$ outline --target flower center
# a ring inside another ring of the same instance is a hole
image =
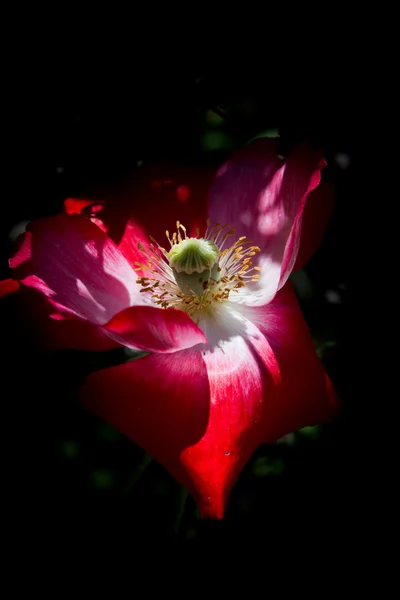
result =
[[[170,266],[178,273],[183,272],[189,274],[196,272],[201,274],[205,269],[210,269],[218,262],[219,256],[219,251],[217,246],[209,240],[202,238],[187,238],[173,245],[168,255]]]
[[[150,293],[155,304],[165,308],[172,308],[183,310],[197,322],[205,311],[212,311],[216,304],[226,301],[231,293],[240,294],[241,288],[251,281],[257,281],[260,277],[260,267],[252,265],[252,257],[260,251],[259,247],[250,245],[245,236],[240,237],[231,245],[225,248],[228,238],[234,235],[234,229],[218,224],[210,228],[210,222],[203,238],[198,235],[200,231],[196,230],[197,237],[188,237],[184,226],[178,220],[176,224],[177,231],[171,236],[167,230],[166,235],[171,247],[168,252],[163,248],[150,236],[151,242],[149,252],[139,242],[138,246],[148,260],[147,264],[134,263],[150,275],[137,278],[137,283],[142,286],[141,292]]]
[[[188,294],[195,294],[200,297],[205,291],[211,282],[216,282],[219,278],[218,266],[219,254],[219,248],[211,241],[204,238],[186,238],[181,241],[173,245],[168,254],[169,264],[171,268],[176,282],[181,291]]]

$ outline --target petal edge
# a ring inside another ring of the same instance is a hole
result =
[[[109,337],[126,346],[144,351],[162,353],[171,353],[186,349],[201,343],[207,343],[207,338],[190,317],[184,312],[173,309],[167,310],[149,306],[132,306],[115,315],[102,329]]]

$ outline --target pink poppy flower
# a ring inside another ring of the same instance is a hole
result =
[[[221,167],[209,188],[209,172],[194,185],[178,171],[168,171],[168,176],[149,179],[149,172],[108,194],[66,200],[66,214],[31,221],[11,262],[15,280],[45,298],[50,321],[62,338],[58,346],[105,349],[121,345],[150,353],[142,358],[88,375],[82,390],[83,404],[140,445],[185,485],[197,502],[202,517],[222,519],[232,485],[251,454],[261,443],[272,443],[284,435],[308,425],[326,422],[338,413],[341,403],[316,355],[311,338],[288,279],[292,269],[308,260],[320,241],[331,206],[331,198],[320,192],[320,171],[325,164],[320,153],[305,145],[296,149],[285,159],[277,156],[274,140],[261,139],[247,145]],[[8,282],[5,293],[15,287]]]

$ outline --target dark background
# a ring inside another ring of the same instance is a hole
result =
[[[162,159],[194,165],[218,165],[237,147],[262,131],[278,130],[283,151],[304,138],[323,146],[328,163],[323,176],[336,187],[335,210],[320,249],[294,283],[321,358],[345,404],[342,417],[330,426],[310,428],[257,450],[232,490],[226,517],[222,522],[200,521],[193,502],[188,499],[177,536],[173,534],[180,494],[179,487],[161,467],[152,462],[135,485],[131,485],[143,457],[140,449],[79,406],[74,393],[85,368],[84,358],[70,354],[40,357],[21,339],[12,298],[5,299],[0,306],[4,362],[2,396],[12,416],[5,422],[7,465],[6,492],[14,515],[15,531],[34,547],[37,539],[58,551],[78,546],[92,548],[98,542],[108,548],[141,547],[145,544],[205,551],[211,547],[225,554],[233,547],[265,546],[302,553],[305,547],[322,552],[358,552],[369,539],[372,522],[365,517],[376,474],[371,478],[370,432],[364,426],[370,408],[365,377],[369,353],[364,343],[363,318],[366,293],[362,261],[365,238],[362,215],[370,198],[368,175],[371,162],[371,115],[365,101],[374,82],[356,55],[338,52],[326,65],[322,58],[290,65],[283,59],[253,73],[248,68],[228,69],[177,68],[173,61],[124,65],[117,60],[108,65],[95,55],[78,63],[65,55],[53,67],[39,60],[27,61],[15,97],[18,101],[6,120],[12,131],[8,142],[1,226],[0,277],[8,277],[7,259],[11,248],[9,233],[16,223],[60,211],[65,197],[79,194],[88,183],[115,180],[141,162]]]

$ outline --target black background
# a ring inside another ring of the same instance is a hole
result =
[[[2,203],[0,273],[3,278],[8,276],[7,259],[10,251],[9,232],[17,222],[59,212],[65,196],[78,195],[88,182],[109,181],[130,170],[140,160],[166,159],[190,164],[218,165],[229,153],[227,150],[207,152],[200,142],[204,132],[204,116],[208,110],[227,115],[224,128],[234,148],[266,128],[279,128],[282,149],[290,148],[298,140],[306,138],[323,146],[329,165],[324,176],[336,185],[336,207],[323,244],[306,269],[314,287],[313,303],[302,302],[307,323],[323,339],[326,328],[336,331],[336,349],[324,355],[325,364],[346,406],[341,420],[325,429],[318,443],[299,443],[294,452],[267,448],[267,454],[284,458],[289,466],[282,476],[254,479],[249,466],[233,489],[226,519],[221,522],[199,522],[189,500],[177,539],[171,534],[178,488],[158,465],[150,466],[131,495],[95,489],[90,485],[89,471],[97,461],[116,471],[119,478],[127,478],[131,465],[140,462],[140,449],[109,432],[101,440],[94,432],[101,426],[77,405],[73,392],[77,380],[66,365],[75,365],[73,357],[37,357],[29,347],[22,347],[15,337],[12,299],[4,300],[1,308],[3,351],[3,400],[12,415],[5,420],[7,465],[6,492],[14,526],[11,544],[22,537],[30,548],[40,545],[61,553],[100,546],[104,548],[126,548],[132,554],[148,545],[159,548],[181,547],[204,552],[211,546],[223,556],[232,548],[279,548],[279,552],[302,554],[305,548],[343,557],[371,546],[371,530],[376,524],[370,496],[379,485],[370,428],[365,426],[373,405],[371,404],[372,384],[365,375],[372,358],[366,342],[365,313],[369,313],[370,266],[365,268],[365,250],[370,234],[366,231],[365,212],[375,200],[371,186],[372,169],[380,158],[379,124],[383,112],[370,98],[386,94],[376,80],[366,54],[351,45],[338,48],[331,43],[329,57],[315,40],[315,52],[301,58],[283,45],[262,67],[247,58],[240,63],[226,52],[223,59],[217,52],[207,67],[188,57],[186,63],[164,55],[162,47],[155,59],[150,49],[108,53],[108,45],[100,53],[96,45],[81,54],[73,40],[63,38],[67,49],[52,52],[50,44],[31,56],[27,49],[19,67],[10,65],[11,85],[7,87],[10,110],[3,115],[5,155],[4,194]],[[89,450],[84,459],[78,458],[78,468],[56,453],[70,432]],[[323,293],[344,281],[348,290],[341,305],[328,305]],[[338,152],[351,157],[350,167],[342,170],[335,161]],[[111,436],[111,447],[103,440]]]

